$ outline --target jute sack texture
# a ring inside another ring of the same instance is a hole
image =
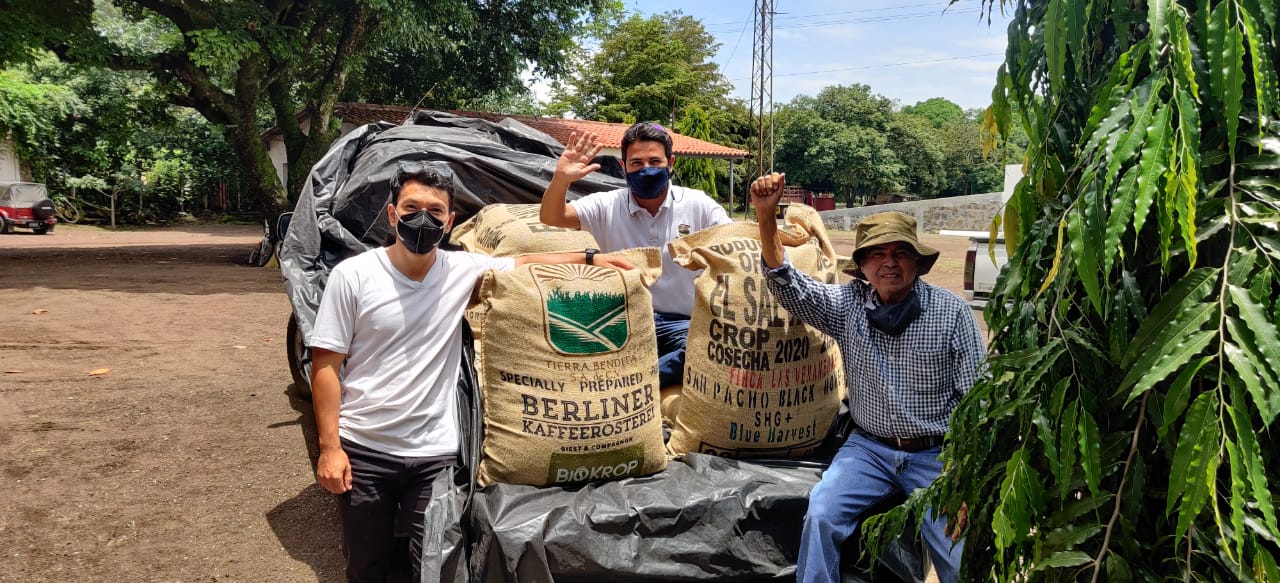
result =
[[[493,256],[507,257],[523,254],[580,251],[598,246],[594,238],[585,231],[550,226],[542,223],[539,218],[540,206],[535,204],[488,204],[470,219],[452,230],[450,241],[467,251]]]
[[[534,253],[575,252],[598,246],[593,236],[584,231],[549,226],[542,223],[539,217],[540,204],[499,204],[486,205],[473,217],[452,230],[450,239],[452,243],[461,247],[466,251],[493,256],[506,257]],[[485,332],[484,316],[472,308],[466,315],[476,341],[475,367],[482,371],[484,356],[482,339]]]
[[[763,457],[798,458],[812,456],[828,433],[843,398],[843,370],[837,346],[823,334],[791,316],[768,291],[762,271],[757,223],[733,223],[704,230],[669,243],[673,260],[687,268],[704,270],[695,281],[695,300],[687,342],[685,380],[668,447],[673,455],[696,452],[736,458]],[[788,256],[798,270],[826,283],[837,283],[836,254],[819,215],[810,206],[790,205],[778,233]]]
[[[657,349],[651,297],[648,288],[661,274],[661,255],[656,247],[621,252],[637,268],[625,271],[586,265],[527,265],[506,273],[488,272],[482,279],[475,308],[484,314],[486,333],[481,343],[486,356],[480,373],[484,420],[482,455],[477,477],[480,484],[503,483],[535,485],[569,484],[644,475],[662,470],[666,464],[659,411]]]

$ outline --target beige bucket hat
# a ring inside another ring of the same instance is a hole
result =
[[[856,278],[867,279],[858,266],[862,252],[872,247],[894,242],[903,242],[911,245],[920,256],[918,275],[927,274],[938,259],[940,251],[920,242],[917,237],[917,224],[913,217],[897,211],[890,211],[864,217],[855,228],[855,247],[852,254],[853,264],[845,271]]]

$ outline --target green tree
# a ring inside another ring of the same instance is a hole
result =
[[[935,128],[939,128],[948,122],[966,119],[966,112],[957,104],[941,97],[935,97],[917,103],[911,106],[902,107],[902,113],[921,116],[928,119]]]
[[[1003,148],[984,154],[984,139],[979,121],[968,116],[948,121],[935,130],[942,155],[943,178],[940,184],[940,196],[961,196],[1002,190],[1003,180],[1003,159],[1015,164],[1022,160],[1004,156]]]
[[[40,120],[19,122],[24,132],[45,127],[42,138],[32,141],[21,154],[30,164],[34,179],[48,184],[54,197],[75,196],[91,217],[108,218],[110,197],[116,198],[118,218],[127,223],[174,219],[180,210],[207,208],[206,195],[218,195],[237,188],[240,180],[237,162],[219,132],[191,110],[170,105],[164,93],[158,90],[148,75],[137,72],[119,72],[93,66],[69,66],[46,54],[0,74],[7,76],[21,75],[42,87],[55,87],[76,103],[74,116],[45,115]],[[167,167],[168,181],[141,179],[159,166]],[[183,185],[181,189],[165,188],[167,182]],[[199,204],[183,205],[199,196]],[[57,101],[45,98],[40,103],[51,104]],[[226,211],[230,204],[214,204]]]
[[[712,160],[705,158],[676,158],[674,170],[683,186],[699,189],[716,199],[717,193],[716,167]],[[712,138],[711,118],[705,110],[698,106],[692,106],[687,108],[675,128],[679,134],[709,142]]]
[[[31,166],[32,173],[39,174],[43,168],[55,166],[57,161],[55,154],[59,147],[58,124],[83,110],[84,105],[72,90],[58,85],[40,82],[22,70],[0,70],[0,139],[12,137],[17,155]]]
[[[1007,59],[999,71],[988,123],[1003,136],[1016,122],[1029,134],[1028,171],[1002,216],[1003,230],[1013,251],[985,313],[993,337],[988,371],[962,401],[952,420],[944,475],[933,487],[914,496],[912,505],[954,510],[967,503],[969,524],[962,579],[1012,581],[1280,581],[1280,527],[1275,506],[1280,480],[1280,332],[1280,178],[1280,90],[1277,86],[1277,22],[1274,2],[1249,0],[1116,2],[1106,0],[1001,2],[1013,15]],[[867,525],[880,539],[897,534],[904,511]]]
[[[47,46],[69,61],[103,63],[115,69],[143,71],[155,77],[173,104],[192,108],[221,129],[239,160],[251,191],[263,210],[272,214],[286,204],[286,189],[280,184],[259,133],[274,123],[284,133],[291,184],[296,186],[312,163],[325,151],[339,129],[331,111],[353,77],[358,77],[367,63],[386,62],[369,57],[412,50],[426,62],[440,62],[457,76],[489,77],[493,86],[504,86],[518,75],[520,63],[531,62],[554,70],[583,18],[613,4],[610,0],[517,0],[510,2],[391,0],[276,0],[266,1],[115,0],[98,4],[100,15],[121,17],[127,24],[159,30],[154,47],[92,30],[84,17],[63,22],[43,17],[42,22],[65,34],[45,34],[30,41]],[[87,9],[85,0],[48,0],[48,13]],[[309,134],[296,127],[296,116],[305,109],[313,114]],[[414,87],[412,93],[419,96],[427,89]]]
[[[719,45],[698,20],[677,11],[648,17],[635,14],[602,32],[600,47],[592,56],[583,59],[578,72],[556,91],[557,111],[571,110],[581,118],[622,123],[654,121],[673,126],[686,108],[697,106],[710,111],[722,108],[728,100],[729,86],[713,59]],[[721,125],[712,134],[726,131]]]
[[[843,198],[848,206],[880,192],[901,190],[904,182],[904,166],[890,141],[890,128],[895,117],[889,99],[872,93],[867,85],[825,87],[816,97],[801,95],[782,107],[775,117],[776,139],[775,159],[778,169],[786,172],[790,183],[801,185],[811,190],[831,191]]]
[[[891,146],[903,166],[901,180],[905,190],[925,198],[932,198],[938,196],[942,184],[946,177],[943,167],[944,153],[941,143],[931,122],[927,117],[901,112],[895,113],[887,129]],[[972,147],[979,151],[982,143],[976,140]]]

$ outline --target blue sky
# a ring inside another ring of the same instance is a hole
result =
[[[966,108],[984,108],[989,104],[996,71],[1003,59],[1009,17],[995,10],[989,27],[977,0],[962,0],[948,8],[946,0],[775,0],[774,65],[774,103],[781,105],[797,95],[816,95],[824,86],[860,83],[871,86],[872,91],[896,101],[902,107],[933,97],[944,97]],[[626,0],[626,10],[648,15],[677,10],[700,20],[721,45],[715,60],[734,87],[733,95],[746,100],[750,97],[753,35],[753,0]]]

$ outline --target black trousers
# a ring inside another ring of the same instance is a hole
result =
[[[384,583],[391,572],[403,572],[404,565],[399,563],[406,559],[394,539],[397,534],[407,531],[409,535],[409,565],[414,581],[419,580],[420,557],[424,531],[423,517],[431,492],[431,483],[439,472],[455,463],[456,456],[409,458],[390,455],[344,440],[342,445],[350,461],[352,472],[352,489],[339,497],[339,510],[347,562],[347,576],[350,583]]]

